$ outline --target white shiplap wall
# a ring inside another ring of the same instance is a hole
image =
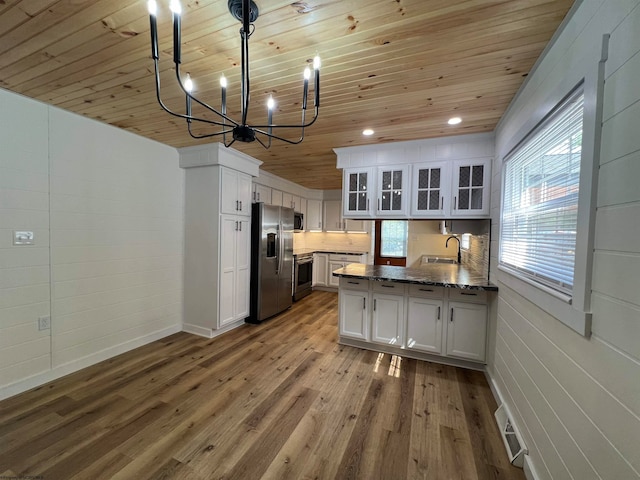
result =
[[[3,137],[0,169],[2,193],[0,240],[0,294],[1,336],[0,345],[0,399],[180,330],[182,322],[183,205],[184,175],[178,164],[178,155],[175,149],[97,122],[0,90],[0,100],[9,104],[0,110],[1,133]],[[11,247],[11,231],[16,228],[35,230],[37,245],[33,247]],[[37,317],[51,313],[51,331],[37,332]],[[6,153],[4,136],[16,146]]]
[[[181,324],[182,227],[183,172],[179,169],[177,150],[52,107],[50,126],[51,196],[51,243],[53,336],[52,353],[54,367],[76,362],[86,363],[85,358],[105,358],[145,342],[144,338],[165,336]]]
[[[38,331],[38,317],[50,315],[49,262],[49,181],[47,133],[47,107],[40,103],[0,90],[0,387],[49,370],[50,366],[50,330]],[[13,230],[26,230],[35,232],[35,244],[30,246],[13,246]]]
[[[576,83],[586,70],[593,71],[598,59],[602,34],[611,34],[608,59],[606,64],[603,124],[597,202],[592,303],[593,321],[591,338],[581,337],[509,287],[508,281],[500,282],[494,359],[489,366],[490,375],[519,426],[540,479],[582,479],[625,480],[640,479],[640,300],[637,293],[640,277],[640,134],[640,0],[584,0],[501,121],[496,136],[498,157],[494,165],[493,194],[492,271],[496,272],[500,211],[501,159],[531,120],[537,118],[553,102],[548,93],[557,90],[557,85]]]

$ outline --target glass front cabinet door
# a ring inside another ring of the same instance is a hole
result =
[[[373,169],[352,168],[354,169],[344,169],[343,180],[343,215],[345,218],[364,217],[370,217],[372,212],[371,207],[371,186],[374,185],[373,180]]]
[[[407,188],[408,176],[408,166],[381,167],[378,169],[377,176],[378,187],[376,205],[376,215],[380,216],[399,217],[407,215],[408,199],[408,192]]]
[[[475,216],[485,216],[489,215],[489,205],[490,185],[489,181],[490,165],[491,159],[483,159],[479,160],[463,160],[455,161],[453,165],[453,203],[451,211],[452,216],[468,217]]]
[[[449,199],[450,171],[446,162],[433,162],[413,165],[412,178],[411,216],[418,218],[431,218],[444,217],[449,207],[450,202]]]

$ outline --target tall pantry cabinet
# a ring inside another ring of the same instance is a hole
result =
[[[221,144],[211,144],[180,149],[180,167],[185,168],[184,303],[184,330],[202,336],[213,337],[242,323],[249,313],[251,196],[252,192],[252,177],[257,177],[261,162]]]

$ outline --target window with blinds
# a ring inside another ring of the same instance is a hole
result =
[[[571,294],[573,288],[580,170],[582,145],[584,95],[581,90],[564,102],[515,149],[505,160],[499,263],[509,270],[566,294]]]
[[[381,226],[381,244],[380,255],[384,257],[406,257],[408,230],[408,222],[401,220],[383,220]]]

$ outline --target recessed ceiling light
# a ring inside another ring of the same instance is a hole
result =
[[[364,129],[362,133],[363,135],[368,136],[373,135],[374,131],[375,130],[369,129]]]
[[[459,117],[453,117],[448,120],[448,124],[451,125],[456,125],[462,122],[462,119]]]

